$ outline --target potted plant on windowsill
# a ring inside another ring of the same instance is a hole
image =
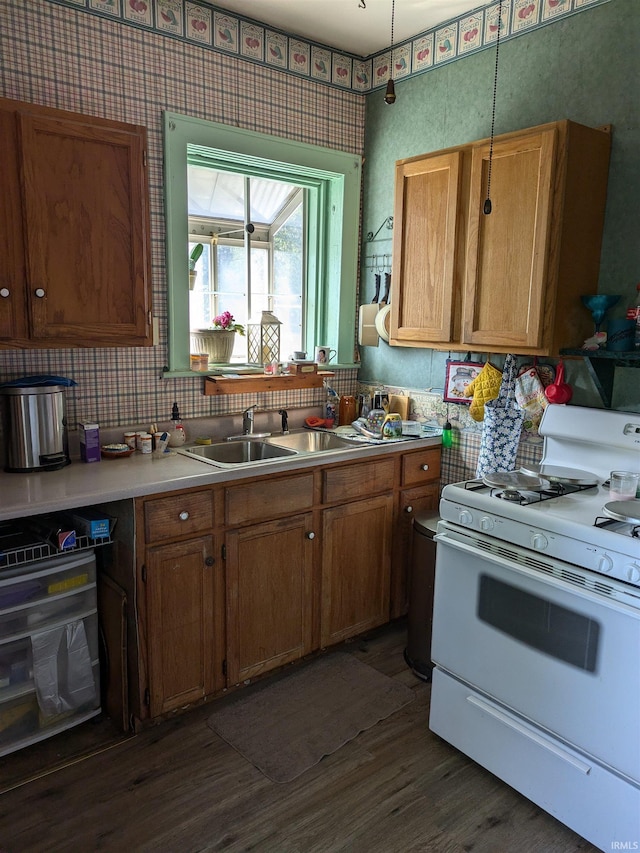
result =
[[[189,289],[193,291],[197,275],[196,264],[202,254],[204,248],[202,243],[197,243],[191,251],[189,258]]]
[[[229,363],[233,350],[236,331],[239,335],[244,336],[245,332],[244,326],[236,322],[231,312],[225,311],[214,318],[212,325],[205,329],[195,329],[191,331],[191,340],[192,352],[201,354],[206,353],[210,363]]]

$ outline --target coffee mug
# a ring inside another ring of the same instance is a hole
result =
[[[297,361],[301,361],[306,360],[306,355],[307,355],[305,351],[294,351],[292,354],[292,360]]]
[[[327,346],[317,346],[315,349],[315,357],[314,359],[316,363],[321,364],[328,363],[336,355],[337,351]]]

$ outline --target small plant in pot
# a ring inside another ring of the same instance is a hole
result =
[[[203,252],[204,248],[203,244],[199,243],[194,246],[189,257],[189,287],[191,291],[194,288],[197,275],[195,268],[197,263]]]
[[[235,332],[244,337],[245,331],[244,326],[236,322],[231,312],[225,311],[214,318],[211,326],[207,329],[193,329],[191,333],[191,345],[194,353],[208,353],[209,363],[229,363],[233,351]]]

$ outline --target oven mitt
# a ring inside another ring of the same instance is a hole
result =
[[[491,364],[490,362],[486,362],[482,369],[475,379],[471,381],[464,390],[463,394],[467,397],[473,396],[469,411],[471,417],[478,422],[484,420],[484,406],[487,401],[497,398],[500,389],[502,378],[502,372]]]
[[[535,365],[520,373],[515,382],[515,393],[516,401],[525,412],[525,425],[527,429],[535,429],[536,431],[548,402],[544,391],[544,387]]]

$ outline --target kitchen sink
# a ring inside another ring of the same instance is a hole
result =
[[[353,448],[354,444],[333,434],[324,432],[316,432],[309,430],[302,430],[283,435],[273,436],[265,440],[269,445],[281,448],[289,448],[299,452],[318,452]]]
[[[208,445],[201,445],[180,449],[180,453],[197,458],[204,462],[217,465],[226,466],[244,465],[296,455],[297,450],[266,443],[266,441],[251,439],[244,440],[238,440],[221,442]]]

